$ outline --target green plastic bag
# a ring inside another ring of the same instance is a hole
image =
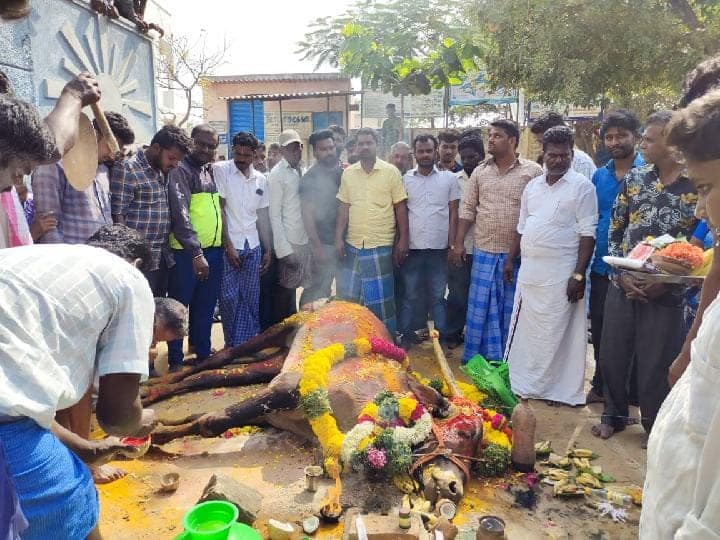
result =
[[[502,410],[504,414],[509,415],[517,404],[518,400],[510,389],[509,370],[507,363],[503,362],[488,361],[481,355],[474,355],[461,369],[464,373],[470,377],[476,387],[488,396],[487,402]]]

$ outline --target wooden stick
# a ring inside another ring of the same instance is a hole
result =
[[[91,104],[91,106],[93,113],[101,134],[106,140],[109,148],[113,156],[117,155],[120,151],[118,143],[108,123],[103,111],[100,107],[99,102]]]
[[[434,321],[428,319],[427,324],[435,355],[437,361],[442,375],[445,379],[450,392],[450,397],[462,397],[462,393],[457,385],[455,378],[439,343],[439,333],[435,330]]]

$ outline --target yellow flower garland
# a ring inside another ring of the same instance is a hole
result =
[[[342,360],[347,352],[342,344],[332,344],[309,355],[303,360],[302,373],[299,385],[299,392],[301,400],[317,390],[327,391],[329,373],[334,364]],[[309,420],[312,431],[318,439],[325,456],[325,467],[331,477],[335,478],[341,473],[338,460],[345,435],[340,431],[331,409]],[[365,338],[359,338],[352,341],[358,356],[367,355],[371,350],[371,345],[369,340]]]

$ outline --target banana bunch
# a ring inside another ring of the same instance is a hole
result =
[[[393,483],[397,489],[404,493],[409,494],[420,490],[420,486],[418,482],[413,479],[409,474],[405,473],[396,475],[392,479]]]
[[[713,258],[714,249],[711,248],[705,251],[704,254],[703,262],[701,266],[691,272],[691,276],[706,276],[708,273],[712,264]]]
[[[551,445],[551,441],[541,441],[536,443],[535,443],[534,447],[536,454],[541,455],[549,455],[552,451]]]
[[[587,469],[591,469],[592,467],[588,458],[573,457],[570,461],[574,467],[580,471]]]
[[[577,483],[582,486],[590,488],[601,489],[604,487],[601,481],[593,475],[588,472],[582,472],[576,479]]]
[[[546,463],[556,468],[568,469],[571,467],[570,458],[566,457],[562,457],[558,455],[551,452],[548,458]]]
[[[584,489],[578,486],[573,479],[568,478],[566,479],[557,481],[553,487],[554,496],[559,497],[576,497],[585,495]]]
[[[550,468],[543,473],[545,477],[549,478],[551,480],[556,482],[570,479],[572,477],[568,471],[556,468]]]
[[[587,449],[577,448],[569,451],[568,453],[568,457],[573,458],[578,458],[595,459],[599,456],[591,450]]]

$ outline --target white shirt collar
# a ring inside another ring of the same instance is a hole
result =
[[[415,176],[424,176],[428,177],[440,172],[436,165],[433,165],[433,168],[431,172],[427,175],[428,176],[420,174],[417,165],[416,167],[412,169],[412,174]]]

